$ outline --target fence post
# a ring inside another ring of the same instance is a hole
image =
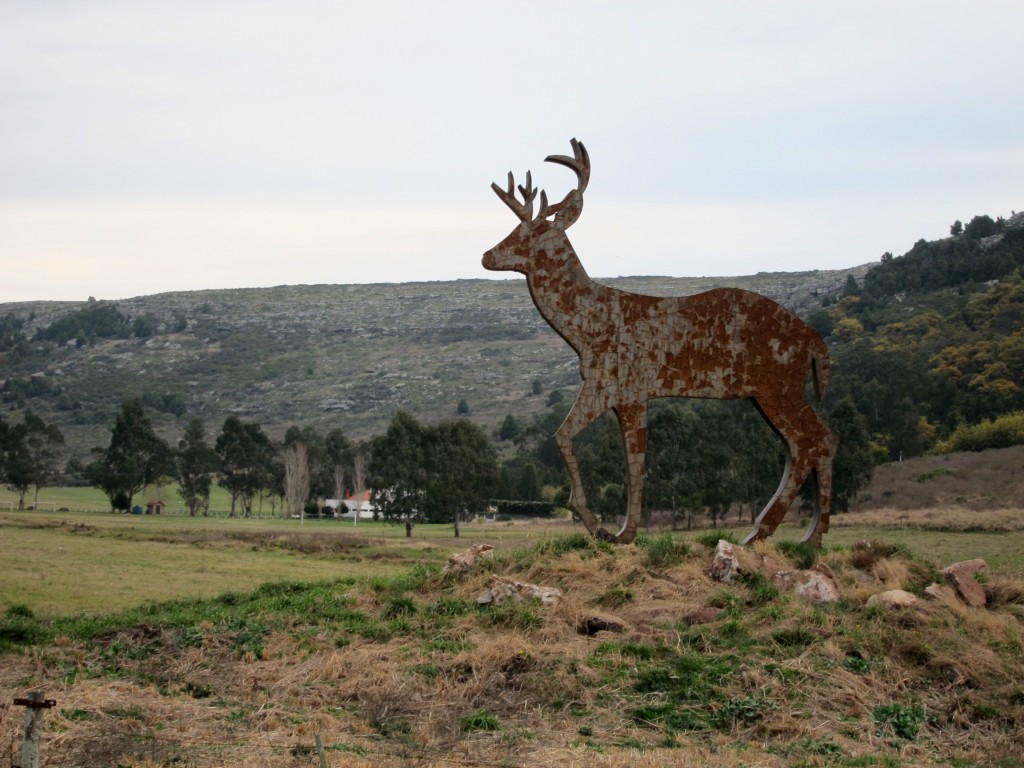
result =
[[[34,691],[29,694],[27,698],[14,699],[14,704],[26,707],[23,731],[23,743],[21,759],[21,768],[40,768],[40,744],[44,711],[57,703],[53,700],[44,699],[42,691]]]

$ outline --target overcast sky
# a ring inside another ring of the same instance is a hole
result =
[[[517,223],[488,185],[532,168],[535,182],[559,200],[576,180],[567,169],[542,162],[547,154],[568,152],[573,135],[585,142],[593,164],[584,213],[569,235],[591,275],[728,275],[849,267],[907,251],[916,239],[945,237],[953,220],[1024,209],[1024,4],[1019,1],[691,2],[481,2],[315,2],[0,0],[0,301],[114,299],[177,290],[311,283],[394,282],[513,276],[484,271],[479,257]]]

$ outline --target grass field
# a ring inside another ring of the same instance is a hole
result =
[[[731,585],[714,582],[707,573],[712,547],[723,531],[644,535],[627,547],[599,544],[565,524],[502,526],[503,538],[473,526],[457,542],[448,527],[419,526],[410,542],[395,528],[361,526],[358,536],[327,522],[145,518],[104,514],[0,513],[4,585],[42,581],[35,601],[13,601],[0,612],[0,697],[4,702],[36,687],[58,703],[47,715],[44,765],[284,767],[317,765],[316,740],[323,744],[325,765],[364,768],[545,765],[602,768],[675,765],[732,768],[1020,768],[1024,745],[1024,580],[1014,577],[1022,533],[956,533],[838,526],[817,558],[835,577],[842,598],[830,604],[811,604],[752,569]],[[950,591],[900,612],[872,605],[868,598],[883,589],[904,588],[919,594],[936,579],[946,545],[960,559],[985,553],[1002,563],[986,575],[987,607],[968,608]],[[533,601],[481,607],[477,598],[497,578],[558,587],[563,597],[552,607]],[[460,577],[440,572],[449,551],[485,538],[499,544],[496,555]],[[13,764],[19,721],[0,707],[0,767]],[[765,568],[794,568],[787,546],[767,543],[746,551]],[[47,553],[44,564],[71,552],[78,563],[40,578],[40,558],[22,550]],[[60,603],[80,587],[86,601],[96,594],[110,597],[89,609]],[[107,591],[112,582],[133,579],[135,591]]]
[[[0,512],[0,552],[4,565],[0,575],[0,610],[22,603],[41,615],[93,613],[125,608],[153,601],[209,597],[278,581],[309,580],[393,574],[418,563],[443,563],[451,552],[482,541],[500,548],[526,546],[577,530],[569,522],[498,523],[462,526],[462,538],[454,539],[451,525],[417,525],[408,539],[403,527],[367,521],[355,525],[342,521],[187,517],[174,515],[149,516],[44,511]],[[857,525],[857,515],[839,516],[825,540],[828,548],[850,547],[857,541],[880,538],[904,546],[938,568],[959,560],[984,557],[992,573],[1024,579],[1024,530],[952,532],[921,527],[885,527]],[[776,535],[780,541],[797,539],[802,531],[797,525],[786,525]],[[706,534],[706,530],[674,534],[681,542]],[[742,537],[746,528],[734,528],[733,535]]]

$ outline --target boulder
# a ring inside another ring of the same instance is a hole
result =
[[[481,558],[492,559],[494,546],[485,543],[481,543],[473,546],[466,550],[451,555],[448,560],[448,563],[443,570],[444,573],[456,573],[460,575],[464,574],[470,570]]]
[[[914,605],[918,602],[918,598],[914,595],[903,590],[895,589],[897,590],[889,590],[877,593],[871,596],[867,601],[868,606],[880,605],[887,608],[896,609],[903,609],[908,608]]]
[[[772,582],[777,586],[793,593],[807,601],[816,604],[837,602],[840,598],[840,594],[834,578],[830,570],[824,566],[816,566],[811,570],[803,570],[778,571],[771,575]]]
[[[488,587],[477,599],[477,603],[481,605],[500,605],[509,600],[520,602],[535,598],[540,600],[545,606],[551,607],[557,604],[562,595],[562,591],[556,588],[544,587],[497,576],[492,576]]]
[[[736,546],[726,540],[719,540],[709,567],[709,576],[716,581],[724,583],[731,583],[741,571],[739,560],[737,553]]]
[[[982,607],[986,605],[987,599],[983,588],[975,578],[978,571],[987,567],[987,563],[982,559],[973,559],[955,563],[945,568],[942,572],[948,584],[953,588],[964,603],[974,607]]]
[[[933,583],[924,589],[923,594],[926,599],[938,601],[944,600],[951,594],[949,588],[943,585],[937,583]]]
[[[716,621],[720,613],[720,609],[710,606],[706,606],[693,609],[689,611],[683,616],[683,620],[686,624],[691,625],[707,624]]]
[[[621,621],[615,618],[604,616],[589,616],[581,619],[577,626],[577,632],[583,635],[592,636],[602,631],[617,632],[622,632],[626,629],[626,625]]]

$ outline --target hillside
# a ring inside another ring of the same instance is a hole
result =
[[[397,409],[405,409],[427,423],[454,416],[460,399],[468,404],[471,418],[491,430],[510,412],[523,417],[541,411],[553,389],[572,395],[578,384],[576,355],[546,324],[531,303],[524,279],[364,285],[324,285],[171,293],[108,302],[75,303],[35,302],[0,305],[0,317],[22,325],[19,332],[32,341],[19,346],[9,339],[0,356],[0,384],[5,411],[28,408],[61,427],[72,453],[80,456],[109,439],[109,429],[125,397],[142,396],[160,432],[176,441],[189,418],[201,417],[215,432],[229,413],[260,423],[271,436],[278,437],[292,424],[310,424],[325,432],[338,427],[356,441],[381,432]],[[824,295],[838,295],[849,276],[864,277],[867,266],[847,270],[760,274],[742,278],[633,277],[606,280],[612,286],[643,293],[680,296],[720,285],[744,287],[764,293],[802,314],[819,305]],[[91,339],[72,327],[64,334],[58,322],[88,311],[99,317],[106,306],[127,321],[122,336]],[[38,332],[49,333],[51,341],[35,341]]]

